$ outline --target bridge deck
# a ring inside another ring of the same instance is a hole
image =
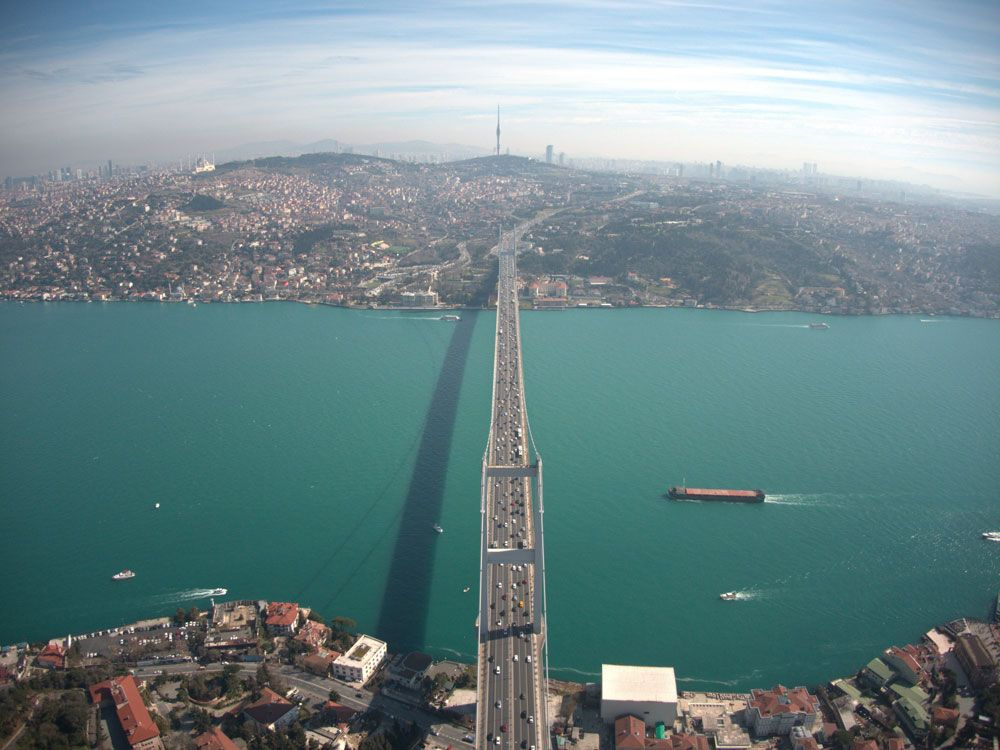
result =
[[[531,451],[523,388],[516,281],[516,253],[511,241],[501,243],[498,250],[499,268],[492,413],[489,440],[483,461],[480,594],[476,746],[481,750],[543,750],[548,737],[544,608],[544,563],[542,537],[542,465],[539,457],[532,465],[528,459]]]

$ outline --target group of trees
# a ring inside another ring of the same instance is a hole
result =
[[[358,750],[406,750],[411,747],[420,735],[420,729],[415,725],[411,724],[409,728],[404,730],[397,720],[391,729],[374,734],[371,734],[360,743]]]
[[[68,690],[41,701],[35,710],[34,715],[18,742],[18,748],[25,750],[58,750],[88,746],[87,727],[91,710],[86,695],[81,690]]]

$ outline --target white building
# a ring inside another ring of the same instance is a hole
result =
[[[678,697],[675,673],[673,667],[647,667],[603,664],[602,669],[602,687],[601,716],[603,721],[610,723],[623,714],[632,714],[642,719],[648,727],[662,721],[668,728],[674,724],[678,711]]]
[[[332,667],[334,677],[349,682],[363,683],[367,682],[385,659],[387,652],[387,643],[366,635],[361,635],[352,647],[334,661]]]

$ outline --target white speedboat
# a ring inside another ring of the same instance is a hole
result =
[[[987,540],[1000,542],[1000,531],[993,531],[989,532],[982,532],[982,538]]]
[[[720,599],[724,601],[733,601],[738,599],[738,595],[737,592],[725,592],[720,595]]]
[[[129,569],[125,569],[117,573],[112,576],[112,580],[124,580],[129,579],[135,577],[135,573]]]
[[[225,588],[215,588],[211,590],[209,596],[225,596],[229,591]]]
[[[444,530],[439,524],[435,523],[432,527],[436,533],[443,533]]]

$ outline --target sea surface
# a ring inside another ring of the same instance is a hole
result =
[[[1000,530],[1000,321],[901,317],[830,318],[828,331],[807,328],[814,315],[641,309],[523,313],[522,330],[527,402],[533,436],[543,456],[550,664],[555,678],[590,680],[599,676],[601,662],[673,665],[682,689],[741,690],[775,684],[808,685],[853,672],[889,645],[911,642],[932,626],[959,616],[986,616],[1000,586],[1000,545],[981,540],[981,531]],[[349,310],[298,305],[20,304],[0,303],[0,563],[0,642],[37,641],[209,605],[208,590],[226,586],[230,598],[289,600],[357,620],[360,629],[388,638],[392,650],[422,648],[437,657],[474,658],[480,464],[488,429],[494,314],[464,311],[456,324],[428,314]],[[754,506],[664,500],[667,485],[763,488],[769,500]],[[111,574],[128,566],[137,577],[112,583]],[[719,592],[740,591],[739,602],[721,602]]]

